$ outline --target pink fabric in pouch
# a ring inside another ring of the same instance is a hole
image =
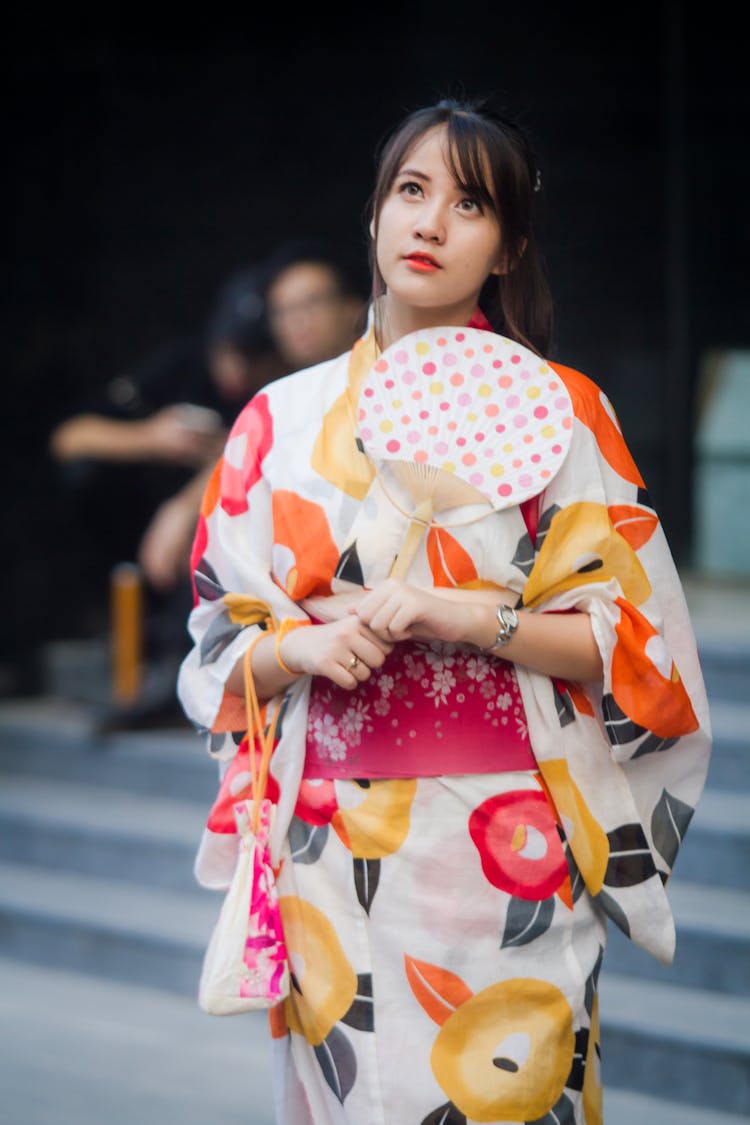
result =
[[[306,778],[380,778],[419,777],[532,769],[537,765],[529,742],[525,714],[513,664],[463,646],[405,642],[398,645],[377,672],[354,692],[344,690],[323,677],[313,677],[308,718],[304,774]]]

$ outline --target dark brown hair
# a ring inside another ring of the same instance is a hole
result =
[[[545,356],[551,347],[553,315],[552,299],[539,254],[532,223],[535,198],[540,188],[540,176],[529,139],[518,125],[473,102],[445,99],[433,106],[416,110],[406,117],[382,147],[370,210],[376,235],[381,208],[409,152],[427,131],[443,125],[447,131],[449,168],[458,185],[497,216],[508,271],[499,276],[492,274],[485,282],[479,297],[480,308],[495,330]],[[373,239],[371,257],[374,301],[385,292],[385,284],[377,266]]]

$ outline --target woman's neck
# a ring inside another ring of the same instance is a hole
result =
[[[474,298],[457,306],[452,306],[445,308],[424,308],[407,305],[392,299],[388,293],[379,299],[375,313],[375,327],[379,348],[383,350],[402,337],[420,329],[444,326],[463,326],[469,323],[477,308],[477,302]]]

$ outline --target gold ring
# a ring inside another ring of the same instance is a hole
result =
[[[350,659],[348,665],[349,669],[353,671],[359,664],[360,662],[359,658],[355,654]]]

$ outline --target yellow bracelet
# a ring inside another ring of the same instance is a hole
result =
[[[280,624],[276,632],[275,649],[275,655],[277,662],[283,671],[289,675],[294,676],[302,675],[300,672],[295,672],[286,665],[280,655],[280,644],[286,634],[299,627],[311,625],[310,620],[302,620],[286,618]]]

